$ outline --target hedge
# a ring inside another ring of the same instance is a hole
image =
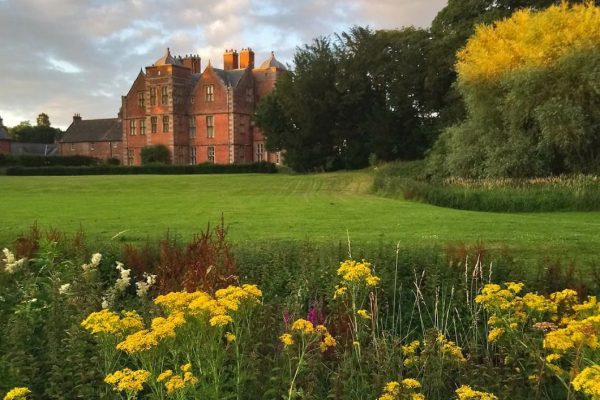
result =
[[[70,156],[47,156],[0,154],[0,166],[38,167],[57,166],[90,166],[99,164],[100,160],[92,157],[78,155]]]
[[[158,165],[136,166],[117,166],[105,165],[74,167],[63,167],[61,166],[32,168],[22,167],[10,167],[6,169],[6,175],[19,176],[60,176],[83,175],[124,175],[147,174],[166,175],[189,174],[227,174],[250,173],[276,173],[277,171],[275,164],[267,162],[260,162],[251,164],[209,164],[209,163],[194,165]]]

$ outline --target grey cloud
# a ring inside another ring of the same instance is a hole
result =
[[[290,62],[295,47],[310,41],[315,37],[341,31],[353,25],[369,25],[374,28],[392,28],[408,25],[427,26],[446,0],[311,0],[222,0],[218,3],[194,0],[0,0],[0,58],[3,62],[0,78],[0,115],[9,126],[24,120],[34,121],[37,113],[46,112],[54,125],[64,128],[69,125],[73,113],[78,112],[86,119],[115,116],[120,105],[120,96],[126,93],[141,67],[152,64],[169,46],[174,54],[199,53],[204,67],[210,58],[215,66],[222,66],[222,51],[226,48],[253,47],[257,53],[257,62],[262,62],[272,49],[283,62]],[[72,65],[74,70],[65,66]]]

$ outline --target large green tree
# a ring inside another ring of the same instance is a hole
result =
[[[465,99],[468,111],[466,120],[446,130],[439,139],[430,155],[430,164],[436,173],[472,177],[518,177],[580,172],[592,172],[600,170],[600,83],[600,34],[597,28],[600,24],[600,12],[597,7],[560,5],[546,11],[536,12],[524,11],[494,26],[479,29],[459,55],[457,67],[459,74],[457,87]]]
[[[426,98],[424,72],[429,35],[426,31],[410,28],[398,31],[373,31],[367,28],[356,27],[336,36],[334,41],[322,38],[298,50],[294,58],[295,70],[281,77],[274,92],[260,103],[254,120],[267,136],[267,147],[271,150],[285,149],[285,162],[297,171],[346,168],[360,168],[366,166],[372,157],[382,160],[420,157],[432,139],[426,134],[433,113]]]

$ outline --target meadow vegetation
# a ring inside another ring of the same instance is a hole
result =
[[[234,250],[222,225],[185,243],[168,237],[157,243],[108,247],[96,254],[96,243],[86,242],[82,233],[72,236],[33,230],[0,256],[0,283],[3,289],[0,310],[0,392],[6,399],[49,398],[182,399],[186,398],[381,399],[530,399],[584,399],[597,397],[599,307],[593,293],[599,293],[600,278],[583,278],[563,267],[546,265],[535,274],[526,273],[508,256],[494,255],[481,248],[447,248],[444,254],[400,248],[360,249],[351,243],[329,250],[309,243]]]

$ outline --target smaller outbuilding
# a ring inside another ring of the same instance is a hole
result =
[[[122,122],[120,118],[84,120],[79,114],[75,114],[72,123],[67,129],[59,142],[59,154],[63,156],[74,155],[80,155],[98,158],[102,160],[115,159],[121,160],[122,156]]]

